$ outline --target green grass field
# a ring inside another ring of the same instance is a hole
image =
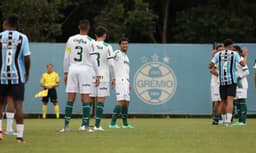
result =
[[[256,119],[249,119],[247,126],[242,127],[232,126],[234,127],[214,126],[210,125],[211,119],[130,119],[130,124],[136,127],[133,129],[108,129],[107,127],[110,120],[108,119],[103,119],[102,125],[105,130],[104,132],[98,132],[90,133],[82,132],[77,130],[80,124],[80,119],[72,119],[70,127],[72,131],[65,133],[57,132],[63,126],[63,119],[48,119],[44,120],[40,119],[25,119],[25,136],[26,144],[16,144],[14,136],[5,136],[3,141],[0,141],[0,153],[255,153],[256,149]],[[91,120],[92,124],[95,120]]]

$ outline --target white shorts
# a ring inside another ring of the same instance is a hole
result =
[[[219,101],[221,101],[219,89],[219,86],[217,86],[211,85],[211,98],[212,102]]]
[[[249,89],[245,88],[237,88],[236,91],[236,95],[235,99],[247,99],[247,90]]]
[[[123,81],[121,82],[116,82],[116,86],[115,88],[117,101],[126,100],[126,101],[130,101],[130,86],[129,82]]]
[[[100,82],[99,86],[97,87],[96,87],[94,82],[91,88],[90,98],[91,97],[105,97],[110,95],[109,90],[109,82]]]
[[[91,88],[92,80],[91,71],[89,67],[87,66],[74,66],[74,65],[69,68],[67,83],[66,88],[66,92],[68,93],[72,93],[89,94],[91,92]]]

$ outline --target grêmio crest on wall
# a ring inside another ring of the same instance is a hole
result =
[[[143,56],[140,59],[142,63],[142,66],[138,68],[135,74],[133,83],[134,85],[136,95],[137,95],[142,102],[152,105],[158,105],[163,104],[170,101],[170,100],[176,92],[177,82],[175,74],[170,65],[168,65],[170,61],[170,57],[166,56],[159,56],[156,54],[154,54],[150,57]]]

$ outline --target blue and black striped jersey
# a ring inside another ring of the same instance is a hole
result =
[[[5,31],[0,33],[0,84],[4,85],[13,84],[17,84],[24,83],[25,81],[25,73],[24,56],[27,56],[31,54],[30,52],[28,39],[27,36],[17,31],[13,30],[7,30]]]

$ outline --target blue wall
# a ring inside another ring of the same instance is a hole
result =
[[[131,83],[133,87],[131,95],[130,112],[132,114],[197,114],[202,115],[211,114],[210,87],[210,75],[208,71],[208,64],[210,60],[212,45],[210,44],[129,44],[128,56],[130,57],[131,67]],[[54,66],[54,70],[61,76],[61,85],[57,88],[61,113],[64,111],[66,100],[65,87],[63,81],[63,61],[65,44],[37,43],[31,43],[31,58],[32,62],[30,79],[26,86],[26,92],[24,105],[25,113],[41,113],[41,99],[35,99],[34,94],[41,90],[40,83],[41,74],[46,71],[46,64],[51,62]],[[248,65],[251,73],[249,77],[249,84],[248,103],[249,113],[255,113],[256,111],[255,94],[253,86],[253,65],[256,54],[255,50],[256,44],[241,44],[242,47],[247,47],[249,50],[249,56]],[[111,96],[107,98],[104,113],[111,113],[116,102],[113,90],[111,92]],[[73,112],[75,114],[81,114],[81,106],[80,97],[78,94],[76,102]],[[49,113],[53,113],[53,108],[49,104]],[[113,49],[118,49],[118,44],[113,44]]]

